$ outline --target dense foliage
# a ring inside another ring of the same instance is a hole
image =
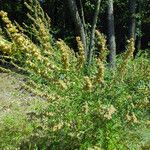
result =
[[[49,15],[52,20],[53,32],[55,36],[56,37],[60,37],[64,39],[68,42],[72,44],[73,47],[75,47],[74,36],[76,33],[73,22],[71,16],[69,12],[68,5],[66,0],[41,0],[40,2],[45,12]],[[125,0],[114,0],[114,9],[116,32],[117,46],[117,50],[119,53],[124,50],[126,38],[128,35],[128,28],[130,19],[129,6],[129,0],[123,1]],[[150,11],[150,1],[148,0],[137,0],[138,5],[136,11],[137,29],[136,33],[138,35],[142,33],[142,49],[145,49],[149,47],[148,44],[150,38],[149,34],[150,24],[150,17],[149,19],[150,14],[149,9]],[[5,11],[8,12],[11,19],[16,21],[22,24],[22,22],[28,22],[28,20],[26,16],[27,10],[23,3],[27,1],[28,0],[1,0],[0,3],[0,9]],[[96,5],[95,6],[96,1],[90,0],[82,0],[82,1],[84,8],[85,13],[85,17],[87,28],[91,28],[92,20],[93,16]],[[103,33],[107,33],[107,1],[102,1],[101,10],[101,14],[100,12],[98,23],[98,27]],[[142,22],[142,27],[140,30],[138,26],[139,22]],[[77,4],[80,9],[80,0],[76,0]],[[139,7],[141,7],[141,11],[139,13]],[[15,14],[20,14],[18,15]]]

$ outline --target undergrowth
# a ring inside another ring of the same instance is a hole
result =
[[[1,62],[1,71],[10,71],[5,64],[11,64],[15,69],[25,73],[27,80],[22,86],[26,90],[33,93],[48,102],[47,107],[39,111],[34,111],[23,115],[16,113],[8,115],[0,124],[1,128],[0,132],[1,138],[0,143],[2,149],[42,149],[67,150],[76,149],[113,150],[118,149],[122,150],[131,149],[141,149],[144,144],[141,134],[137,130],[150,126],[150,122],[148,117],[150,104],[150,64],[146,53],[141,53],[133,59],[134,47],[134,43],[133,39],[128,40],[126,52],[117,58],[117,64],[115,69],[111,70],[107,67],[106,57],[108,53],[105,36],[96,30],[97,42],[97,51],[98,55],[93,61],[90,73],[86,75],[87,69],[83,45],[79,37],[77,37],[77,43],[79,52],[75,54],[73,50],[61,39],[57,40],[52,37],[49,17],[45,14],[37,1],[30,0],[26,5],[29,10],[28,16],[33,25],[25,25],[22,28],[17,22],[12,23],[7,16],[6,12],[0,10],[0,15],[6,27],[5,30],[8,36],[6,39],[1,32],[0,38]],[[150,148],[150,142],[147,147]]]

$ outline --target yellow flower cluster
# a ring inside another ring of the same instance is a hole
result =
[[[16,27],[12,25],[11,21],[9,20],[8,15],[6,12],[2,11],[0,11],[0,17],[2,17],[2,20],[6,23],[6,27],[7,27],[9,32],[11,33],[15,33],[18,32],[18,28],[17,30]]]
[[[12,52],[13,47],[12,49],[13,46],[12,43],[7,42],[7,44],[0,36],[0,50],[5,54],[9,54],[9,56]]]
[[[144,123],[149,127],[150,127],[150,120],[149,120]]]
[[[52,52],[53,52],[53,48],[51,44],[50,43],[50,35],[48,30],[45,26],[41,19],[42,18],[37,18],[36,20],[39,27],[38,34],[38,38],[40,38],[40,41],[39,39],[41,46],[42,44],[42,47],[44,51],[43,53],[47,56],[51,56]]]
[[[92,83],[89,77],[87,76],[85,76],[84,79],[84,89],[87,90],[91,90],[93,87]]]
[[[57,44],[59,48],[61,51],[61,56],[62,56],[61,60],[63,64],[65,70],[68,70],[69,68],[69,55],[68,51],[66,47],[66,45],[64,41],[60,39],[58,42],[57,40]]]
[[[104,83],[104,75],[105,69],[104,65],[100,59],[97,60],[98,67],[98,71],[96,75],[95,82],[96,83]]]
[[[62,122],[59,123],[53,126],[52,131],[54,132],[60,130],[64,125],[64,123]]]
[[[50,18],[44,13],[42,8],[41,7],[39,2],[37,1],[33,1],[29,0],[27,4],[27,2],[25,2],[26,7],[33,13],[34,11],[35,13],[34,17],[32,14],[28,13],[27,15],[29,19],[33,22],[31,29],[35,36],[38,40],[40,42],[40,46],[42,49],[41,53],[48,57],[52,55],[53,49],[53,48],[50,42],[52,41],[50,41],[51,39],[51,35],[49,34]]]
[[[84,49],[83,43],[81,41],[80,37],[76,37],[76,39],[79,51],[78,61],[77,68],[80,69],[82,68],[85,62],[85,58]]]
[[[108,120],[112,119],[112,116],[116,111],[115,107],[112,105],[108,108],[107,109],[107,110],[105,114],[104,113],[104,118],[108,119]]]
[[[89,106],[87,101],[86,101],[82,108],[83,108],[83,110],[85,113],[86,115],[89,111]]]
[[[29,67],[30,68],[36,72],[36,73],[40,74],[45,77],[48,78],[49,74],[52,71],[49,69],[54,69],[56,68],[50,60],[46,57],[42,56],[42,55],[39,48],[31,41],[22,33],[18,33],[20,32],[15,28],[17,27],[13,25],[7,16],[7,13],[3,12],[5,11],[0,11],[0,15],[2,18],[2,19],[6,24],[7,29],[11,36],[13,41],[14,41],[19,48],[23,52],[28,56],[28,60],[26,62]],[[32,60],[33,58],[40,63],[46,66],[42,69],[39,69],[38,63],[37,65],[35,61],[33,64]],[[11,49],[8,46],[4,48],[6,48]]]
[[[121,79],[122,81],[125,74],[126,67],[128,63],[129,59],[133,58],[133,54],[135,50],[135,44],[133,43],[135,43],[133,38],[132,38],[126,42],[129,44],[127,46],[127,50],[124,55],[123,59],[123,63],[120,65],[119,69],[119,73],[121,77]]]
[[[96,35],[98,40],[97,45],[99,52],[99,58],[101,61],[105,61],[106,57],[108,52],[106,42],[106,37],[97,30],[96,31]]]
[[[124,56],[124,61],[126,62],[128,59],[133,58],[133,54],[135,50],[135,42],[133,38],[129,39],[131,40],[127,40],[127,44],[128,42],[127,46],[127,50]]]
[[[3,52],[3,53],[7,54],[11,54],[12,52],[12,44],[9,42],[5,40],[4,40],[2,36],[0,36],[0,48]],[[7,13],[3,11],[0,11],[0,17],[2,17],[3,21],[7,23],[7,27],[9,27],[9,31],[11,31],[12,32],[17,30],[17,29],[13,27],[10,23],[10,21],[7,16]]]
[[[127,121],[129,122],[138,123],[139,122],[134,112],[132,112],[130,116],[129,113],[127,113],[126,118]]]
[[[62,80],[58,80],[57,83],[61,88],[61,89],[66,90],[68,88],[66,83]]]
[[[108,106],[106,105],[100,105],[100,107],[98,111],[99,111],[99,117],[104,120],[111,120],[114,113],[116,113],[117,110],[116,109],[113,105]]]
[[[2,19],[6,24],[7,29],[15,43],[18,45],[19,45],[20,49],[21,47],[23,51],[28,53],[32,56],[34,56],[38,58],[39,60],[40,58],[40,53],[39,53],[37,48],[36,45],[35,45],[28,39],[24,37],[26,36],[20,33],[19,32],[17,28],[16,30],[16,26],[12,24],[12,23],[9,19],[6,12],[2,11],[0,11],[0,15],[2,18]]]

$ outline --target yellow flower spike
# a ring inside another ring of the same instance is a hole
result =
[[[20,37],[17,39],[19,43],[20,43],[24,42],[24,38]]]
[[[15,33],[19,31],[14,27],[10,27],[12,28],[8,28],[8,31],[11,33]]]
[[[139,122],[134,112],[132,112],[129,116],[129,111],[126,116],[126,120],[129,122],[135,123],[139,123]]]
[[[58,42],[57,40],[57,44],[62,53],[62,55],[60,56],[62,56],[61,60],[63,64],[65,70],[67,71],[69,68],[69,57],[68,52],[66,48],[66,45],[63,40],[59,40]]]
[[[120,65],[118,70],[119,70],[118,74],[119,72],[119,76],[121,76],[121,78],[122,82],[126,72],[126,67],[128,63],[129,60],[133,58],[133,54],[135,50],[135,43],[133,38],[129,39],[131,40],[127,40],[128,45],[127,43],[127,49],[125,53],[124,52],[123,61],[121,65]]]
[[[37,58],[37,60],[41,62],[42,60],[42,59],[41,55],[38,55]]]
[[[149,120],[144,123],[149,127],[150,127],[150,120]]]
[[[15,25],[13,25],[7,16],[7,13],[6,13],[2,11],[0,12],[3,20],[6,24],[6,26],[10,34],[11,34],[14,41],[16,43],[21,47],[22,47],[21,51],[22,50],[26,53],[31,53],[36,59],[36,56],[38,60],[41,59],[41,54],[40,56],[39,50],[36,45],[33,44],[30,40],[25,37],[25,35],[18,33],[18,30],[17,30]]]
[[[1,42],[0,45],[0,49],[4,52],[2,53],[11,54],[12,45],[1,45]]]
[[[61,88],[66,90],[68,88],[66,84],[63,80],[58,80],[57,82],[58,84]]]
[[[126,119],[129,123],[132,119],[132,117],[128,114],[130,113],[127,113],[126,118]]]
[[[96,83],[104,83],[104,75],[105,69],[104,65],[100,59],[97,60],[98,67],[98,71],[96,75],[95,82]]]
[[[6,14],[8,13],[1,10],[0,12],[0,16],[4,18],[7,17],[8,14]]]
[[[93,87],[92,83],[89,77],[87,76],[85,76],[84,79],[84,89],[87,90],[91,90]]]
[[[38,55],[40,54],[36,51],[32,54],[36,57],[40,56]]]
[[[3,53],[8,54],[12,54],[13,48],[13,43],[9,42],[6,40],[1,36],[0,37],[0,48]]]
[[[95,31],[98,40],[97,45],[99,52],[99,57],[98,57],[101,61],[105,61],[106,59],[106,58],[108,51],[106,43],[106,37],[101,33],[97,30],[96,29],[96,33]]]
[[[11,24],[11,20],[8,24],[6,24],[7,29],[8,28],[12,28],[14,26]]]
[[[25,36],[22,32],[20,33],[15,25],[12,24],[12,23],[7,16],[7,13],[3,12],[5,11],[0,11],[0,16],[5,23],[8,31],[13,41],[19,48],[18,50],[22,51],[27,56],[28,60],[26,63],[29,69],[41,74],[42,73],[47,77],[49,76],[49,72],[51,72],[51,69],[56,69],[57,67],[51,62],[47,59],[52,53],[53,48],[50,43],[50,38],[49,31],[43,22],[44,21],[40,18],[38,19],[37,26],[35,27],[39,27],[41,36],[40,39],[43,46],[42,52],[26,35]],[[39,62],[43,64],[48,70],[48,72],[44,70],[42,71],[40,70],[39,72],[38,67],[39,67],[38,64]],[[8,52],[9,47],[5,45],[1,45],[6,53],[6,51]],[[35,59],[34,63],[29,60]],[[65,63],[66,66],[69,64]],[[66,61],[66,59],[63,60]],[[41,24],[38,24],[39,23]]]
[[[135,114],[135,113],[132,112],[132,119],[133,123],[138,123],[139,122]]]
[[[85,60],[84,47],[82,42],[80,38],[81,37],[76,37],[76,39],[79,51],[78,60],[77,68],[80,69],[84,66]]]
[[[48,64],[49,63],[49,59],[47,58],[45,58],[44,61],[45,64]]]
[[[40,16],[37,16],[34,18],[30,15],[27,16],[36,24],[35,26],[33,25],[32,29],[34,32],[38,37],[38,39],[40,43],[41,48],[43,49],[42,53],[47,57],[51,56],[53,52],[53,48],[50,42],[50,38],[49,29],[47,25],[46,24],[47,20],[46,23],[44,19],[43,21],[43,18],[38,17]],[[37,29],[38,26],[38,31]]]
[[[104,115],[104,119],[105,118],[109,120],[112,119],[112,115],[117,111],[115,107],[112,105],[108,108],[107,107],[107,111]]]

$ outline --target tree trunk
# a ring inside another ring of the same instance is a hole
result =
[[[136,47],[137,51],[141,50],[141,45],[142,31],[142,16],[141,18],[142,12],[142,8],[143,0],[139,0],[138,7],[138,11],[139,15],[137,23],[137,27],[138,33],[137,37],[136,41],[137,39],[136,43]]]
[[[87,48],[86,50],[87,45],[86,40],[86,36],[84,28],[84,26],[80,17],[79,12],[77,7],[76,2],[75,0],[66,0],[68,1],[68,5],[72,16],[72,18],[76,27],[77,34],[81,37],[82,42],[84,46],[85,53],[85,57],[87,57]]]
[[[92,61],[93,51],[94,41],[95,37],[95,33],[97,21],[100,9],[101,0],[97,0],[96,8],[93,20],[92,29],[90,37],[89,49],[88,52],[87,61],[88,67],[90,65]]]
[[[85,19],[84,11],[83,7],[82,0],[79,1],[80,5],[80,11],[82,23],[83,25],[86,38],[86,49],[88,53],[88,44],[87,31]],[[86,55],[86,57],[87,57],[87,56]]]
[[[115,67],[116,59],[116,48],[115,33],[114,19],[113,6],[113,0],[108,0],[108,37],[109,51],[110,51],[109,56],[109,64],[111,68],[114,68]]]
[[[141,31],[142,33],[141,29],[142,31],[142,26],[141,21],[138,22],[138,26],[139,34],[137,35],[136,42],[137,40],[136,45],[137,52],[138,51],[142,50],[141,49],[141,41],[142,35]]]
[[[84,28],[84,30],[86,30],[86,26],[85,19],[84,11],[83,7],[82,0],[79,1],[80,3],[81,15],[82,21]]]
[[[136,11],[136,4],[137,0],[129,0],[129,7],[130,15],[129,20],[130,18],[129,23],[129,39],[131,38],[135,38],[133,39],[136,40],[135,34],[136,28],[136,19],[135,15]]]

